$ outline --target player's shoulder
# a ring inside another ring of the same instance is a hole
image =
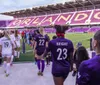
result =
[[[83,61],[80,66],[82,69],[82,67],[90,69],[94,67],[97,59],[97,57],[87,60]]]
[[[72,43],[72,41],[70,39],[64,38],[65,40],[66,41],[70,43]]]

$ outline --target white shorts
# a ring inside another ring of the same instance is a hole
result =
[[[12,54],[2,54],[2,58],[7,57],[7,58],[11,58],[12,56]]]

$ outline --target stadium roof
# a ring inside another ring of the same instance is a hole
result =
[[[83,8],[79,10],[87,10],[88,8],[91,9],[100,8],[100,0],[83,0],[85,1],[81,0],[77,0],[74,2],[65,2],[64,4],[60,3],[62,4],[50,5],[37,7],[33,8],[35,7],[29,9],[16,11],[1,13],[3,14],[12,16],[17,17],[24,17],[29,16],[44,15],[50,13],[50,12],[53,13],[56,11],[56,13],[59,12],[57,13],[64,12],[61,10],[64,10],[66,12],[73,11],[77,11],[79,7],[80,8]],[[88,7],[91,6],[90,8]]]
[[[4,15],[0,14],[0,21],[7,20],[13,20],[14,18],[12,16]]]

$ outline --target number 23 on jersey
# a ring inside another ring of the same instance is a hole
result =
[[[67,49],[66,48],[60,49],[62,48],[58,48],[57,51],[58,55],[57,60],[65,60],[67,57]]]

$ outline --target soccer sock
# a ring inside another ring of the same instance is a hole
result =
[[[44,72],[45,65],[45,61],[43,60],[41,60],[42,64],[42,68],[41,72]]]
[[[20,51],[16,52],[18,53],[18,59],[20,56]]]
[[[11,62],[10,63],[14,62],[13,61],[14,56],[12,54],[11,58]]]
[[[6,71],[6,67],[7,63],[5,60],[3,63],[4,70]]]
[[[40,59],[37,60],[37,65],[40,72]]]
[[[7,63],[6,70],[6,74],[9,74],[10,70],[10,63]]]
[[[14,56],[17,56],[17,51],[14,51]]]

